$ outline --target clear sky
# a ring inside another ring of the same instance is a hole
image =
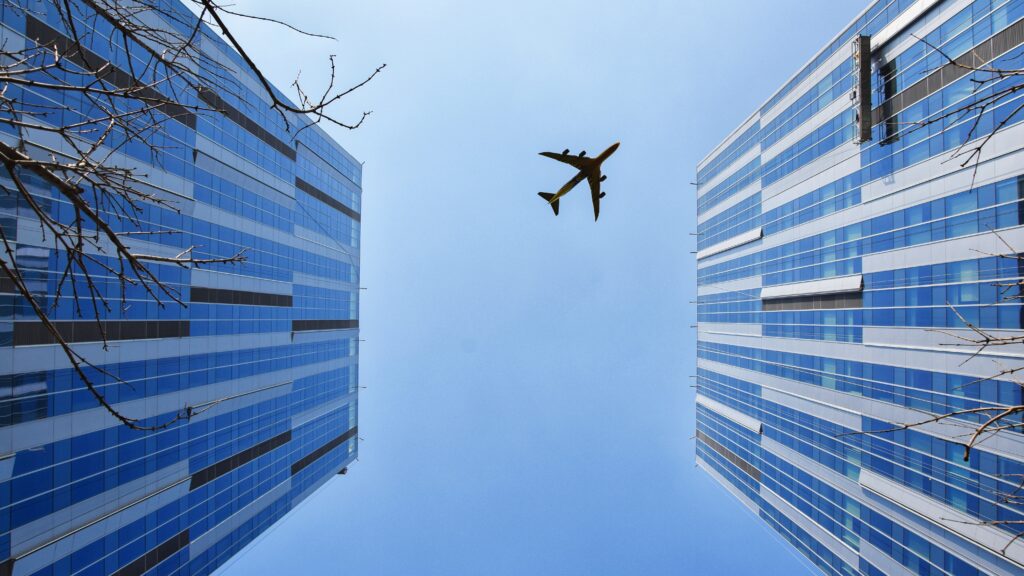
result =
[[[224,575],[298,574],[381,575],[799,575],[810,570],[757,519],[694,465],[694,307],[694,180],[695,164],[865,7],[868,0],[570,1],[261,0],[240,2],[237,8],[338,37],[338,43],[307,39],[266,24],[235,20],[238,33],[271,78],[284,89],[299,69],[312,86],[325,77],[327,54],[337,53],[341,77],[353,83],[384,61],[387,71],[337,111],[355,118],[364,107],[376,112],[357,132],[331,131],[364,165],[361,328],[360,457],[347,476],[335,478],[228,566]],[[607,195],[596,225],[584,185],[564,198],[556,219],[535,193],[555,190],[572,175],[571,168],[536,155],[543,150],[597,153],[616,140],[623,145],[605,165]]]

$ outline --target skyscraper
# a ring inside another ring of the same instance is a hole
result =
[[[128,141],[115,158],[145,175],[158,202],[142,202],[140,219],[158,233],[133,242],[156,254],[175,254],[193,245],[197,254],[214,259],[244,251],[245,261],[190,268],[155,262],[149,266],[186,304],[159,306],[138,286],[128,288],[126,307],[119,304],[117,286],[99,267],[105,256],[95,251],[95,273],[115,305],[98,313],[110,347],[101,346],[96,320],[76,314],[68,291],[55,301],[63,256],[15,192],[9,174],[0,175],[0,222],[32,291],[44,300],[62,336],[98,368],[88,370],[94,384],[117,411],[148,426],[174,421],[163,430],[133,430],[100,405],[7,277],[0,279],[0,574],[34,575],[101,574],[209,574],[352,461],[357,454],[358,308],[361,165],[318,127],[289,131],[257,79],[238,54],[207,28],[194,38],[202,59],[232,90],[182,88],[180,107],[163,104],[153,111],[165,123],[160,142]],[[63,3],[30,0],[0,5],[0,40],[7,51],[40,45],[69,59],[68,67],[89,65],[102,71],[103,85],[122,89],[144,70],[156,70],[155,35],[138,42],[118,40],[115,23],[96,15],[94,2],[70,2],[77,33],[89,40],[76,47],[55,7]],[[171,34],[185,34],[196,19],[178,0],[160,1],[133,16]],[[55,111],[54,91],[35,84],[5,84],[6,96],[27,109]],[[23,171],[33,196],[57,218],[67,222],[73,210],[44,180]],[[77,75],[40,74],[37,80],[74,82]],[[17,139],[6,123],[0,141],[12,145]],[[30,141],[27,150],[46,149],[48,141]],[[172,421],[187,406],[187,417]]]
[[[1024,508],[1015,496],[1024,477],[1024,436],[1019,426],[983,436],[965,462],[965,444],[978,425],[999,412],[970,413],[902,429],[956,411],[1024,405],[1018,378],[1001,372],[1024,363],[1021,344],[980,348],[956,337],[978,337],[965,326],[1012,338],[1023,334],[1018,284],[1024,272],[1016,253],[1024,251],[1024,121],[1022,93],[1011,91],[982,109],[970,105],[1022,82],[1018,77],[996,78],[973,67],[1024,68],[1024,0],[880,0],[874,2],[697,166],[698,241],[697,464],[826,574],[1024,574]],[[960,146],[970,140],[985,143],[979,158]],[[1019,414],[1001,423],[1020,423]]]

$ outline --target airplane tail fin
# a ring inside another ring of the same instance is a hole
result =
[[[555,215],[557,216],[559,212],[559,200],[555,199],[552,203],[551,199],[556,195],[552,193],[539,192],[538,195],[550,204],[553,210]]]

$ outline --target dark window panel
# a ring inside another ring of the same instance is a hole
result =
[[[356,319],[351,320],[292,320],[292,332],[322,330],[358,328],[360,322]]]
[[[289,430],[216,463],[201,470],[192,475],[190,486],[190,490],[194,490],[239,467],[285,444],[291,440],[292,434]]]
[[[291,295],[276,294],[226,289],[222,289],[199,287],[192,287],[190,301],[195,302],[229,304],[286,307],[292,307],[293,299]]]
[[[759,470],[737,455],[713,439],[708,436],[698,429],[696,437],[746,473],[759,482],[761,481],[761,474]]]
[[[140,576],[188,545],[190,541],[189,531],[186,527],[186,529],[162,543],[142,556],[113,573],[113,576]]]
[[[806,296],[766,300],[762,301],[762,311],[802,310],[851,309],[858,309],[863,307],[863,297],[861,293]]]
[[[172,338],[189,337],[190,325],[188,321],[169,320],[165,321],[101,321],[103,332],[95,321],[84,320],[82,321],[53,321],[54,326],[67,342],[84,342],[101,341],[105,332],[107,341],[117,341],[153,338]],[[13,338],[14,346],[22,346],[57,343],[42,322],[22,321],[14,323]]]
[[[294,463],[291,467],[291,474],[294,475],[328,453],[356,435],[358,427],[356,426],[330,441]]]
[[[31,15],[26,15],[26,35],[40,45],[56,46],[63,56],[81,67],[92,70],[105,69],[98,77],[121,89],[135,88],[141,96],[161,100],[170,100],[172,99],[147,86],[139,86],[132,75],[116,67],[98,55],[81,46],[75,47],[70,39]],[[196,128],[196,118],[194,113],[181,105],[169,101],[158,105],[161,111],[191,129]]]
[[[342,203],[298,177],[296,177],[295,182],[296,188],[306,193],[327,205],[347,215],[355,221],[360,221],[360,214],[356,212]]]

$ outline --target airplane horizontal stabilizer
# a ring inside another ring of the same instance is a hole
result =
[[[559,200],[555,199],[552,203],[551,199],[555,197],[555,194],[551,193],[539,192],[538,195],[550,204],[553,210],[555,215],[557,216],[559,212]]]

